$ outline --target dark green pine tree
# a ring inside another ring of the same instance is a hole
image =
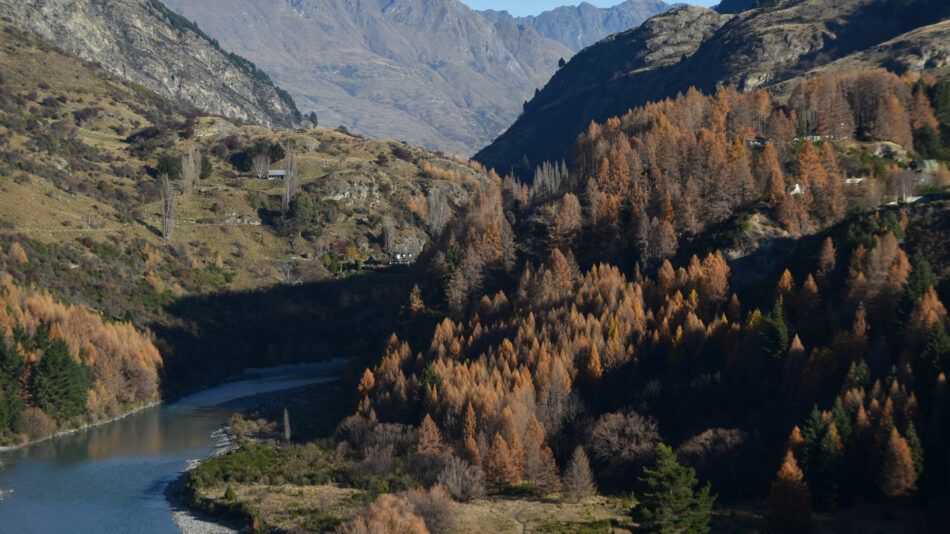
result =
[[[638,479],[643,488],[638,505],[632,512],[649,531],[665,534],[684,533],[705,533],[709,531],[709,519],[716,496],[711,494],[709,484],[700,489],[696,488],[698,484],[694,469],[682,466],[677,461],[671,448],[661,443],[655,447],[655,463],[650,467],[644,468],[644,474]]]
[[[802,468],[807,482],[814,474],[817,466],[817,459],[820,454],[820,448],[821,442],[826,430],[826,425],[820,411],[816,404],[805,423],[801,428],[804,444],[803,448],[804,456],[802,463]]]
[[[901,325],[905,325],[911,314],[917,302],[935,283],[935,278],[931,266],[924,256],[922,252],[917,251],[913,257],[911,263],[912,269],[908,277],[904,292],[899,302],[898,306],[899,318]]]
[[[906,434],[906,441],[911,451],[914,463],[917,479],[920,480],[924,470],[924,452],[922,443],[920,438],[916,431],[914,424],[910,422],[907,427]]]
[[[89,389],[92,383],[91,374],[83,362],[76,362],[69,353],[68,345],[61,339],[54,339],[49,345],[37,367],[33,382],[34,396],[38,406],[53,418],[59,420],[77,416],[83,413]]]
[[[826,430],[821,440],[815,464],[815,471],[813,479],[810,483],[813,490],[814,504],[819,508],[825,510],[835,510],[838,506],[839,481],[840,473],[839,467],[841,451],[833,433]]]
[[[840,398],[838,398],[835,403],[832,412],[832,421],[835,424],[842,442],[846,448],[850,443],[852,432],[851,420]]]
[[[24,406],[20,393],[20,382],[25,372],[25,361],[15,342],[8,343],[5,329],[0,329],[0,430],[9,429],[17,434],[16,424],[22,417]]]
[[[767,355],[776,360],[784,358],[789,346],[789,337],[788,328],[785,320],[782,299],[775,300],[772,311],[764,319],[765,324],[761,335],[762,339],[762,348]]]
[[[15,341],[8,343],[5,329],[0,329],[0,389],[6,390],[11,388],[15,390],[19,390],[19,383],[23,376],[26,368],[23,356],[20,352]]]

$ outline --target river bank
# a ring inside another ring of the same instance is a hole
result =
[[[228,423],[212,435],[214,442],[214,448],[204,459],[189,460],[188,466],[175,480],[168,484],[165,490],[165,495],[172,510],[172,518],[182,534],[237,534],[244,532],[243,528],[229,524],[192,509],[187,506],[188,491],[186,485],[191,472],[203,462],[229,453],[237,449],[238,445],[235,437],[231,431],[231,427]]]
[[[258,404],[269,392],[311,386],[317,390],[342,375],[344,361],[297,367],[285,367],[274,370],[255,370],[232,381],[178,400],[125,414],[108,424],[102,422],[57,434],[56,439],[48,439],[4,453],[0,459],[5,464],[0,473],[0,487],[6,492],[0,506],[4,534],[40,532],[135,532],[139,534],[212,534],[230,534],[241,530],[191,512],[173,493],[185,483],[188,470],[203,461],[223,454],[234,448],[234,439],[226,426],[240,407]]]
[[[144,410],[161,405],[163,401],[159,400],[138,407],[133,409],[113,418],[86,424],[82,426],[57,432],[41,439],[27,441],[25,443],[16,445],[0,446],[0,454],[13,451],[54,439],[68,436],[80,432],[123,420]],[[0,463],[0,470],[3,466],[2,461]]]

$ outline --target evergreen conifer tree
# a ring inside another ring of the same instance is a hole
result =
[[[68,345],[61,339],[57,338],[50,343],[37,367],[33,382],[34,396],[39,407],[53,418],[59,420],[81,415],[84,409],[88,392],[92,382],[89,370],[84,363],[76,362],[70,354]]]
[[[650,531],[664,534],[683,533],[704,533],[709,531],[709,521],[713,504],[716,497],[710,493],[710,485],[697,489],[698,482],[694,469],[682,466],[677,461],[671,448],[661,443],[655,447],[655,461],[652,467],[647,467],[639,480],[643,488],[638,506],[633,511]]]

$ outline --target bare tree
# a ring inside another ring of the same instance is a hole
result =
[[[556,196],[567,181],[569,174],[567,170],[566,164],[562,161],[560,165],[546,161],[536,168],[534,179],[531,188],[531,195],[534,200],[542,200]]]
[[[283,413],[283,438],[286,443],[290,443],[292,435],[291,431],[290,418],[288,409],[285,406]]]
[[[289,144],[285,149],[286,156],[285,159],[285,168],[284,187],[282,201],[282,211],[285,215],[289,211],[290,203],[298,189],[298,175],[299,169],[294,150]]]
[[[383,219],[382,226],[384,246],[387,253],[392,254],[395,247],[395,235],[394,222],[392,216],[387,214]]]
[[[201,171],[201,160],[202,156],[200,150],[194,145],[182,155],[181,163],[183,192],[187,194],[193,190],[199,180]]]
[[[270,168],[271,162],[267,153],[259,153],[252,160],[252,171],[258,179],[263,179],[267,178]]]
[[[439,187],[435,187],[429,193],[427,201],[428,207],[429,230],[432,237],[438,237],[444,229],[448,220],[448,208],[445,190]]]
[[[576,502],[588,497],[596,493],[596,487],[589,463],[588,459],[582,447],[578,446],[575,450],[563,473],[563,479],[567,497]]]
[[[161,196],[162,234],[166,242],[170,240],[174,227],[176,207],[176,202],[175,193],[166,173],[161,176]]]

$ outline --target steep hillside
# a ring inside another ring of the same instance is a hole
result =
[[[950,50],[942,36],[942,26],[925,27],[950,15],[950,9],[945,2],[918,0],[899,8],[895,4],[864,0],[833,2],[825,0],[795,0],[776,3],[774,7],[758,8],[735,15],[723,15],[698,7],[681,7],[657,16],[636,29],[608,39],[577,54],[525,108],[525,112],[508,131],[475,158],[487,165],[507,170],[527,158],[529,165],[518,171],[522,173],[544,160],[557,160],[569,153],[574,137],[585,129],[591,119],[600,121],[643,103],[675,96],[693,86],[708,92],[723,84],[747,91],[759,88],[775,88],[780,94],[802,76],[809,76],[836,63],[860,62],[864,66],[881,66],[896,71],[946,68]]]
[[[376,137],[397,139],[468,156],[495,137],[516,117],[524,101],[548,81],[560,58],[569,58],[570,50],[537,34],[534,30],[513,25],[496,28],[489,21],[457,0],[403,0],[396,2],[373,0],[367,2],[296,0],[171,0],[167,4],[194,21],[228,48],[253,60],[290,91],[303,110],[315,110],[322,124],[330,126],[343,125],[356,132]]]
[[[948,481],[950,322],[944,303],[950,301],[950,204],[945,200],[950,177],[945,167],[930,175],[906,169],[914,132],[950,126],[950,81],[874,70],[815,77],[790,88],[790,103],[806,121],[796,125],[785,103],[764,91],[740,92],[728,87],[706,96],[697,91],[635,109],[591,127],[578,138],[574,170],[545,165],[530,186],[511,179],[489,181],[425,253],[411,274],[414,288],[378,363],[347,378],[355,413],[338,424],[333,439],[289,447],[250,446],[205,464],[190,477],[194,504],[286,530],[378,532],[395,517],[416,532],[471,533],[488,526],[499,532],[618,532],[940,531],[946,520]],[[327,401],[317,397],[295,407],[298,419]],[[858,92],[881,106],[849,105],[844,95]],[[869,129],[874,141],[857,140],[846,129]],[[889,202],[916,193],[929,195],[913,203]],[[361,498],[374,503],[361,509],[351,504]]]
[[[158,0],[122,0],[107,2],[88,0],[52,0],[40,2],[28,1],[2,2],[0,12],[10,21],[83,58],[100,64],[107,70],[186,106],[239,121],[271,127],[291,128],[301,121],[292,98],[273,84],[269,77],[244,58],[226,52],[193,25],[177,16]]]
[[[585,1],[575,6],[562,6],[535,16],[513,17],[506,11],[487,10],[482,13],[496,25],[507,22],[534,28],[543,37],[557,41],[576,52],[612,34],[629,30],[655,15],[668,10],[672,7],[660,0],[627,0],[610,8],[598,8]]]
[[[395,294],[409,291],[397,281],[404,275],[356,276],[357,280],[336,282],[349,275],[372,274],[394,260],[409,262],[488,176],[475,166],[391,141],[368,140],[335,130],[276,132],[253,126],[239,126],[222,118],[200,116],[140,86],[132,84],[8,24],[0,23],[0,230],[0,248],[23,250],[26,261],[9,261],[3,268],[16,284],[46,289],[57,299],[97,310],[106,318],[151,328],[161,335],[168,373],[205,366],[202,372],[183,373],[165,386],[187,387],[227,376],[248,365],[326,357],[366,350],[355,345],[375,342],[372,336],[337,337],[348,328],[382,328]],[[289,151],[295,155],[299,183],[284,210],[285,180],[260,180],[251,170],[251,160],[261,152],[272,160],[271,169],[287,169]],[[161,174],[170,174],[170,189],[176,205],[164,236]],[[237,333],[220,325],[221,305],[236,315],[228,324],[247,324]],[[196,149],[198,155],[193,184],[182,165]],[[283,293],[284,286],[308,286],[313,290]],[[326,318],[318,325],[300,323],[319,316]],[[257,335],[257,328],[268,328],[268,336]]]
[[[148,332],[139,332],[129,323],[110,323],[88,308],[59,303],[47,293],[16,286],[8,274],[0,272],[0,446],[45,438],[53,433],[116,417],[128,411],[159,399],[159,375],[162,370],[162,359]],[[21,247],[15,246],[0,252],[0,267],[30,262]]]

